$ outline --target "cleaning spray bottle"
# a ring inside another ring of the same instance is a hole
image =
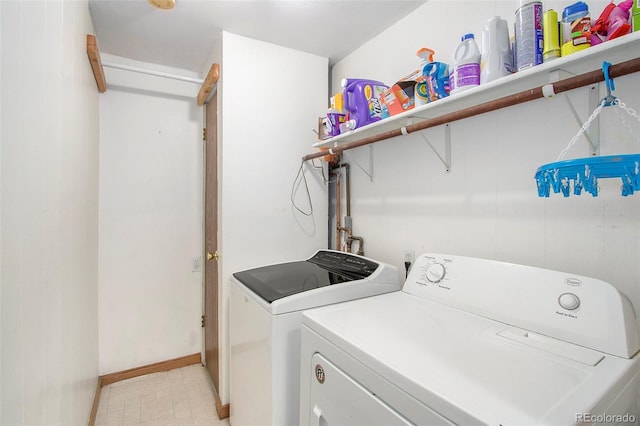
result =
[[[435,52],[433,50],[426,48],[422,48],[417,51],[417,55],[420,59],[420,63],[419,68],[421,76],[419,80],[416,84],[414,90],[414,103],[415,107],[419,106],[424,105],[429,102],[429,94],[426,83],[424,77],[424,69],[427,64],[433,61],[433,56]]]
[[[428,62],[422,67],[422,81],[418,82],[415,87],[415,101],[416,107],[425,103],[435,101],[449,96],[450,91],[449,86],[449,69],[446,63],[434,61],[433,57],[435,53],[432,49],[422,48],[417,53],[420,58],[428,58]]]
[[[634,0],[624,0],[616,6],[613,2],[608,4],[597,19],[591,26],[591,45],[601,44],[604,41],[611,40],[631,32],[632,27],[629,22],[630,9],[632,8]]]

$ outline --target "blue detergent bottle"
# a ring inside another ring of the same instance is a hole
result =
[[[347,128],[351,130],[362,127],[382,119],[383,109],[380,99],[382,95],[389,87],[383,83],[375,80],[359,79],[343,79],[342,82],[343,89],[344,107],[348,114],[348,119],[346,123]]]

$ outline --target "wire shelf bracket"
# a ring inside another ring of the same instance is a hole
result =
[[[444,125],[444,152],[442,156],[425,135],[423,131],[418,133],[431,149],[440,161],[444,166],[446,172],[450,172],[451,168],[451,131],[450,124],[448,123]]]
[[[341,154],[350,159],[349,161],[354,163],[360,170],[368,176],[371,182],[373,182],[374,171],[373,170],[373,146],[369,144],[369,170],[365,169],[356,159],[344,150]]]

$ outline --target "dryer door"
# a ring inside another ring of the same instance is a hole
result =
[[[334,365],[321,355],[316,353],[312,359],[315,377],[311,382],[309,424],[315,426],[349,425],[354,426],[391,426],[414,425],[405,418]]]

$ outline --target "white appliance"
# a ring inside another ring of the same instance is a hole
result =
[[[317,426],[482,424],[497,425],[563,425],[595,423],[637,423],[640,361],[638,327],[631,302],[608,283],[591,278],[537,268],[472,258],[437,254],[427,254],[419,257],[400,292],[309,310],[302,315],[300,424]]]
[[[302,310],[306,309],[400,290],[401,286],[399,271],[396,267],[351,254],[327,250],[320,250],[307,260],[275,264],[235,273],[231,280],[230,303],[230,421],[233,426],[282,426],[297,425],[299,416],[300,330]]]

